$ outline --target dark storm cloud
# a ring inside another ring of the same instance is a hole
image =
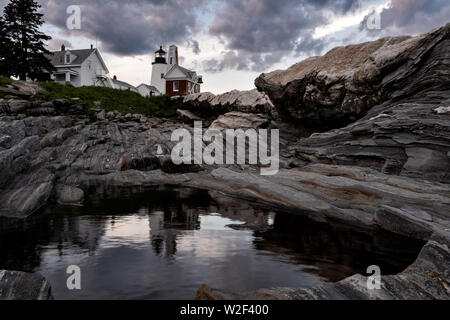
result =
[[[58,27],[67,35],[78,35],[101,41],[103,48],[109,52],[121,55],[145,54],[156,50],[161,44],[166,45],[174,43],[184,43],[189,36],[198,30],[194,8],[200,6],[208,0],[129,0],[125,1],[113,0],[39,0],[42,6],[46,22]],[[68,16],[66,11],[69,5],[81,5],[81,30],[69,30],[65,27]]]
[[[187,41],[187,47],[192,49],[193,53],[196,55],[197,55],[201,52],[199,42],[195,40],[192,39]]]
[[[380,18],[380,29],[368,28],[367,22],[370,18],[374,14],[373,12],[364,18],[360,26],[360,30],[365,30],[375,36],[386,35],[415,34],[429,31],[433,28],[438,27],[450,22],[450,2],[447,0],[392,0],[389,8],[383,9],[379,16]]]
[[[216,6],[209,6],[210,0],[44,0],[39,0],[47,23],[60,28],[59,39],[55,39],[49,44],[55,48],[59,47],[65,36],[77,35],[101,42],[104,50],[119,55],[149,54],[161,45],[184,44],[197,56],[200,52],[200,44],[195,39],[202,28],[226,46],[224,52],[217,52],[215,59],[201,62],[206,71],[220,71],[227,69],[262,71],[268,69],[288,55],[294,53],[307,56],[321,54],[327,47],[327,39],[314,39],[312,36],[316,27],[330,22],[328,13],[343,14],[361,7],[359,0],[228,0],[218,1]],[[450,4],[448,0],[392,0],[392,6],[381,13],[381,30],[374,34],[379,36],[383,32],[389,35],[419,33],[449,22]],[[72,31],[66,29],[67,7],[74,4],[82,5],[82,30]],[[213,10],[210,26],[199,20],[202,11]],[[8,1],[0,0],[0,12]],[[360,26],[366,26],[365,21]]]
[[[218,70],[232,66],[238,66],[256,71],[263,70],[272,64],[278,62],[287,54],[295,50],[302,54],[319,53],[324,47],[324,43],[319,40],[312,39],[311,35],[316,27],[327,22],[326,13],[332,12],[337,13],[345,13],[358,7],[360,3],[356,0],[340,0],[336,1],[328,0],[280,0],[276,1],[270,0],[228,0],[217,13],[209,29],[210,33],[224,40],[228,45],[228,53],[221,62],[216,60],[204,62],[206,65]]]
[[[311,34],[306,34],[302,39],[297,45],[295,49],[297,53],[304,54],[309,55],[307,56],[314,55],[319,55],[325,48],[327,41],[327,40],[322,38],[318,39],[314,39]]]
[[[278,62],[282,56],[287,52],[283,51],[276,51],[262,54],[258,53],[252,53],[240,50],[230,50],[220,53],[220,59],[212,59],[203,61],[203,69],[207,72],[219,72],[226,69],[245,70],[249,70],[258,72],[262,70],[267,66],[270,66]]]

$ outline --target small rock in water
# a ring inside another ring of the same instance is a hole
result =
[[[79,205],[83,202],[84,198],[84,191],[78,188],[64,185],[57,185],[56,188],[56,195],[57,201],[59,204],[66,205]]]

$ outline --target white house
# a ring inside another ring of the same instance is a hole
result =
[[[63,44],[60,51],[52,52],[49,58],[56,70],[51,76],[54,81],[62,84],[69,83],[76,87],[87,86],[101,86],[114,88],[114,84],[109,76],[109,71],[98,50],[91,45],[91,49],[77,50],[67,50]]]
[[[130,84],[126,82],[118,80],[117,77],[118,76],[114,76],[112,80],[113,85],[114,83],[114,88],[120,90],[125,90],[132,91],[134,92],[139,93],[138,89]]]
[[[142,84],[138,86],[137,89],[140,94],[145,97],[158,96],[162,95],[162,93],[155,87],[150,85],[144,84]]]

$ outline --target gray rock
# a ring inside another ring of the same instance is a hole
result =
[[[367,167],[387,173],[415,177],[419,177],[446,183],[450,183],[450,160],[447,154],[450,147],[450,116],[445,114],[439,115],[434,113],[430,103],[438,104],[443,100],[429,97],[427,102],[390,102],[372,109],[366,117],[346,127],[320,134],[315,134],[291,144],[289,148],[294,151],[297,158],[310,163],[323,163],[345,165],[355,165]],[[379,117],[380,111],[388,112],[389,116]],[[441,93],[450,99],[450,91]]]
[[[12,139],[11,136],[7,135],[3,135],[1,136],[0,137],[0,148],[7,149],[9,149],[11,146]]]
[[[26,94],[25,95],[20,91],[16,89],[15,90],[13,86],[9,86],[5,88],[4,87],[0,87],[0,92],[2,92],[8,96],[30,96]]]
[[[53,101],[54,106],[58,108],[64,108],[72,104],[71,103],[69,100],[65,99],[57,99]]]
[[[335,48],[322,57],[313,57],[296,64],[286,70],[263,74],[255,81],[256,87],[267,94],[278,110],[284,117],[309,123],[321,128],[331,128],[352,122],[364,116],[369,109],[390,99],[398,100],[420,95],[422,91],[439,91],[448,89],[448,77],[450,46],[448,39],[450,24],[417,37],[406,37],[384,38],[376,41]]]
[[[177,112],[177,113],[180,117],[181,118],[185,120],[199,121],[202,119],[191,112],[187,110],[178,109]]]
[[[28,107],[30,105],[28,101],[26,100],[22,100],[10,99],[8,102],[9,107],[9,111],[12,113],[19,113],[25,111]]]
[[[270,121],[267,117],[261,114],[254,114],[238,112],[231,112],[220,116],[218,119],[213,122],[209,128],[209,130],[218,130],[220,131],[229,129],[252,128],[256,129],[262,127],[264,127],[268,125]]]
[[[106,115],[104,110],[100,110],[102,111],[98,112],[96,116],[97,116],[97,120],[102,121],[104,121],[106,119]]]
[[[12,84],[22,95],[33,96],[40,94],[46,93],[46,91],[38,85],[34,83],[22,81],[17,81],[13,80]]]
[[[13,271],[0,270],[0,300],[52,300],[51,287],[49,283],[45,278],[38,274],[35,274]]]
[[[113,119],[115,116],[114,112],[108,112],[106,115],[107,118],[109,119]]]
[[[70,186],[64,185],[57,185],[55,189],[56,191],[56,199],[59,204],[66,205],[80,205],[83,203],[84,197],[84,191],[78,188]]]
[[[450,106],[446,106],[448,107],[440,107],[435,109],[434,111],[438,114],[445,114],[450,115]]]
[[[260,92],[256,90],[242,91],[234,90],[217,96],[208,92],[195,94],[186,96],[183,100],[183,108],[203,116],[217,116],[225,113],[234,111],[246,113],[261,113],[271,115],[274,111],[273,105],[269,98],[264,93]]]

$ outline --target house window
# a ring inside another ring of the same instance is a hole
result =
[[[171,56],[170,60],[170,64],[173,64],[173,58]]]
[[[174,81],[173,84],[173,91],[179,91],[179,81]]]
[[[70,64],[70,54],[67,54],[66,57],[66,64]]]
[[[91,61],[88,61],[88,67],[90,71],[91,69]]]
[[[165,78],[164,77],[164,73],[161,73],[161,79]]]

